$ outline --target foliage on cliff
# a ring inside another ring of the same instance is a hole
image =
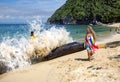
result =
[[[97,21],[105,23],[120,22],[120,0],[67,0],[66,3],[57,10],[55,12],[48,20],[48,23],[66,24],[88,24],[92,22]]]

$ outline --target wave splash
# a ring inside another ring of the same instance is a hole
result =
[[[22,37],[18,39],[18,37],[16,36],[12,38],[9,38],[9,36],[4,38],[2,42],[0,44],[0,62],[3,62],[5,66],[9,67],[7,69],[7,70],[11,70],[22,67],[32,64],[32,61],[29,59],[36,57],[43,57],[49,54],[52,50],[56,48],[72,41],[72,39],[69,34],[64,27],[59,27],[59,28],[55,26],[53,26],[47,29],[45,29],[45,27],[40,20],[33,20],[33,21],[29,23],[29,32],[32,31],[34,31],[36,38],[32,41],[29,39],[28,38],[30,38],[29,34],[24,35],[18,35]],[[27,35],[27,39],[25,36]]]

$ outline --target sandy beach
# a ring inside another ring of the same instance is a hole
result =
[[[120,28],[120,23],[112,23],[114,24],[110,24],[107,26],[112,27],[116,27]]]
[[[120,82],[120,45],[119,47],[113,48],[102,48],[97,51],[94,55],[94,57],[95,59],[91,61],[92,62],[87,61],[87,54],[86,50],[79,52],[78,52],[64,56],[51,60],[43,62],[38,63],[34,65],[29,66],[24,68],[18,69],[4,74],[0,75],[0,82]],[[104,43],[109,42],[116,41],[120,40],[120,34],[115,34],[117,35],[114,35],[110,38],[109,38],[97,43]]]
[[[111,27],[120,28],[120,23],[118,23],[106,24],[99,22],[96,23],[99,25],[106,26],[107,27]]]

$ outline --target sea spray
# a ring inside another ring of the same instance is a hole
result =
[[[19,41],[17,38],[11,38],[13,39],[7,38],[5,39],[1,42],[0,47],[0,62],[4,62],[4,63],[9,69],[7,70],[12,70],[16,68],[25,66],[30,64],[29,60],[28,62],[29,59],[26,53],[25,45],[26,46],[28,42],[26,39],[27,38],[22,37]]]
[[[38,20],[35,20],[30,23],[29,24],[29,34],[25,34],[24,35],[17,33],[19,34],[14,34],[16,35],[12,38],[9,37],[9,34],[6,38],[5,36],[4,38],[0,44],[0,62],[2,62],[6,67],[7,65],[7,70],[12,70],[17,68],[26,66],[31,64],[34,61],[31,61],[31,57],[33,59],[37,59],[39,57],[43,57],[49,54],[52,50],[56,48],[72,41],[72,39],[69,35],[69,31],[68,33],[64,27],[60,27],[58,28],[55,26],[53,26],[47,29],[45,29],[45,27],[42,23],[42,22]],[[33,42],[31,42],[30,38],[29,40],[30,36],[28,35],[30,35],[30,31],[34,31],[35,35],[36,38],[35,38]],[[26,33],[28,33],[27,31]]]
[[[34,57],[40,57],[37,59],[39,59],[46,56],[47,55],[54,49],[63,45],[64,44],[68,43],[72,41],[72,39],[69,35],[69,31],[68,33],[64,27],[62,27],[58,28],[54,26],[50,27],[49,29],[45,29],[43,24],[40,22],[32,21],[34,22],[30,23],[31,31],[34,31],[35,33],[35,37],[36,37],[33,42],[33,39],[32,42],[30,40],[31,45],[28,45],[30,46],[30,50],[28,46],[28,51],[29,50],[27,54],[29,54],[29,56],[30,58],[35,59]],[[34,52],[36,53],[31,53]],[[37,21],[39,21],[38,19]],[[30,52],[31,51],[33,52]]]

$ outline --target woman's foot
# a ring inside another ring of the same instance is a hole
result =
[[[92,61],[91,60],[88,56],[88,61]]]
[[[93,55],[92,57],[91,55],[89,58],[88,56],[88,61],[90,61],[94,59]]]

